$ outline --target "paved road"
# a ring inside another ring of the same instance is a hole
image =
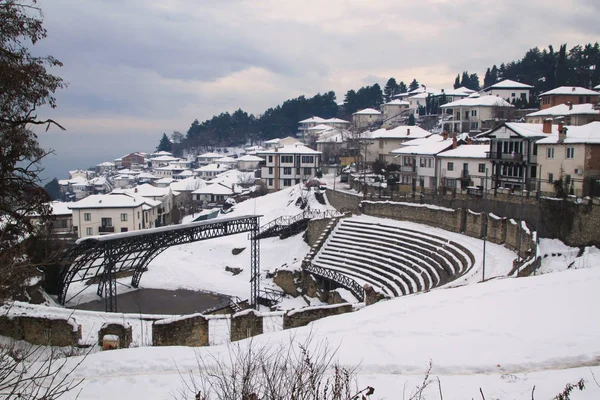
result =
[[[117,295],[117,307],[119,312],[128,313],[163,314],[186,314],[199,313],[220,306],[224,306],[228,304],[229,300],[228,296],[218,294],[187,290],[138,289],[139,290]],[[98,300],[78,305],[73,308],[86,310],[101,311],[105,311],[105,304],[103,299]]]

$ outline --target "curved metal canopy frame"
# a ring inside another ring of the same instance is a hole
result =
[[[256,308],[259,288],[260,272],[258,234],[260,227],[258,214],[240,217],[223,219],[215,221],[205,221],[182,225],[178,225],[96,237],[79,240],[75,246],[68,250],[62,258],[62,268],[59,279],[59,303],[65,305],[70,284],[74,282],[98,283],[97,295],[105,297],[106,311],[117,312],[116,295],[116,278],[119,273],[133,271],[131,283],[133,287],[138,287],[142,275],[151,261],[168,247],[246,232],[250,232],[251,248],[251,303]]]

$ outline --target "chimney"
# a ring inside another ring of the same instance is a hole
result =
[[[562,122],[559,126],[559,135],[558,133],[559,139],[559,143],[563,143],[566,138],[567,132],[567,128],[562,125]]]
[[[134,193],[138,193],[138,189],[137,187],[134,189]]]
[[[559,134],[561,133],[564,128],[564,121],[562,117],[559,119],[558,126],[558,130]]]
[[[467,142],[469,145],[473,144],[472,138],[470,137],[468,137]]]
[[[552,131],[552,122],[553,122],[552,118],[548,118],[544,120],[543,124],[543,128],[542,132],[546,134],[550,134]]]
[[[448,138],[448,133],[447,131],[443,131],[442,134],[443,140],[447,140]]]
[[[457,148],[457,139],[455,134],[452,139],[452,148],[455,149]]]
[[[573,109],[573,105],[572,102],[567,102],[566,104],[569,108],[569,110],[572,110]]]
[[[410,128],[407,128],[407,136],[411,135],[410,134]]]
[[[574,87],[572,87],[572,92],[575,92],[576,88]]]

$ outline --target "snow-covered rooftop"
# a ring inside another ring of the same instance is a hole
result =
[[[543,132],[543,124],[521,123],[505,123],[506,127],[519,135],[523,137],[543,137],[549,135]],[[551,125],[552,132],[558,132],[558,125]],[[491,133],[492,133],[496,130],[492,130]]]
[[[223,184],[215,183],[213,184],[206,185],[197,189],[192,192],[194,194],[207,194],[228,195],[233,195],[234,193],[231,188]]]
[[[432,135],[432,133],[421,128],[417,126],[399,126],[389,130],[382,128],[374,131],[370,133],[370,139],[407,139],[427,137]]]
[[[599,96],[600,94],[593,90],[587,89],[582,87],[570,86],[562,86],[540,94],[540,96],[553,95],[570,95]]]
[[[198,168],[193,171],[200,172],[214,172],[225,171],[229,168],[225,165],[223,164],[219,164],[213,163]]]
[[[299,123],[305,124],[303,123],[321,123],[326,121],[326,120],[322,118],[317,116],[314,116],[309,118],[299,121]]]
[[[158,151],[151,154],[150,155],[151,159],[152,158],[163,156],[172,156],[172,154],[171,152],[163,151]]]
[[[600,121],[596,121],[582,126],[564,126],[567,129],[566,136],[563,143],[567,144],[600,144]],[[551,135],[536,142],[538,144],[554,144],[559,142],[559,137],[558,132],[554,131]]]
[[[214,160],[215,163],[237,163],[237,159],[227,156],[225,156]]]
[[[425,143],[419,145],[409,146],[405,146],[395,150],[391,151],[392,154],[399,155],[434,155],[439,153],[449,148],[453,145],[453,139],[447,139],[445,140],[440,136],[437,141],[431,140]]]
[[[54,201],[50,203],[51,210],[51,214],[54,215],[68,215],[72,214],[72,211],[71,211],[68,206],[72,203],[61,202],[57,201]]]
[[[342,119],[336,118],[335,117],[333,118],[325,119],[324,122],[327,123],[348,124],[350,124],[350,122]]]
[[[487,88],[484,89],[484,91],[487,91],[491,89],[531,89],[534,87],[533,86],[516,81],[508,79],[506,79],[492,85]]]
[[[600,114],[600,110],[594,109],[594,105],[589,103],[584,104],[574,104],[570,106],[566,104],[561,104],[545,109],[534,112],[526,115],[528,117],[547,116],[551,117],[555,117],[573,115],[596,115]]]
[[[155,201],[141,196],[122,192],[112,192],[114,193],[103,195],[91,195],[74,203],[69,204],[68,208],[73,209],[102,208],[134,208],[146,204],[150,206],[157,206],[161,204],[159,201]]]
[[[179,180],[171,183],[170,186],[171,190],[178,192],[191,191],[195,190],[201,187],[206,185],[206,183],[203,179],[199,178],[187,178],[185,179]]]
[[[353,113],[353,115],[378,115],[382,113],[372,108],[366,108]]]
[[[404,105],[408,106],[409,104],[409,102],[404,100],[396,99],[395,99],[383,104],[386,105]]]
[[[162,155],[153,158],[152,161],[163,162],[169,162],[178,161],[181,159],[167,155]]]
[[[487,153],[491,150],[489,145],[464,144],[459,146],[455,149],[452,149],[438,153],[438,157],[453,158],[477,158],[484,159],[487,157]]]
[[[221,154],[212,152],[207,152],[209,153],[204,153],[197,156],[197,158],[205,158],[209,159],[210,158],[214,158],[214,159],[223,157],[225,155]]]
[[[254,155],[246,155],[242,156],[237,159],[238,161],[247,162],[257,162],[264,161],[264,158],[259,157]]]
[[[96,165],[99,167],[114,167],[115,165],[115,163],[114,162],[110,162],[106,161],[108,162],[103,162],[99,164]]]
[[[123,192],[124,193],[134,194],[139,196],[148,197],[161,197],[169,194],[170,190],[169,188],[162,188],[151,185],[146,183],[146,184],[139,185],[134,188],[130,189],[114,189],[113,193]],[[166,179],[168,179],[172,181],[171,177]]]
[[[307,129],[307,130],[312,131],[321,131],[329,129],[331,129],[331,126],[324,124],[320,124],[316,125]]]
[[[492,95],[478,96],[472,96],[466,98],[455,101],[442,105],[441,108],[469,107],[479,106],[488,107],[515,107],[503,99],[497,96]]]
[[[306,154],[317,155],[321,153],[306,146],[300,143],[292,145],[288,145],[275,149],[267,150],[259,152],[259,154]]]

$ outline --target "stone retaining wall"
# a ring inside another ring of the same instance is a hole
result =
[[[349,211],[353,213],[360,213],[359,205],[362,200],[362,196],[348,193],[330,190],[327,190],[326,193],[327,199],[330,205],[331,205],[339,211],[344,212]]]
[[[330,316],[351,312],[352,312],[352,304],[338,304],[340,305],[335,305],[319,307],[308,307],[301,309],[289,311],[284,316],[283,325],[283,329],[289,329],[304,326],[316,320]]]
[[[153,346],[209,346],[209,327],[208,320],[202,314],[194,314],[177,319],[168,319],[157,321],[152,325],[152,330]]]
[[[305,240],[308,245],[312,247],[316,243],[320,236],[323,232],[331,219],[329,218],[323,218],[321,219],[315,219],[308,221],[308,227],[306,233]]]
[[[14,316],[10,317],[4,316],[0,316],[0,335],[10,337],[19,340],[23,340],[36,345],[44,345],[64,347],[65,346],[78,346],[79,341],[82,337],[81,330],[81,326],[72,318],[63,319],[32,316]]]
[[[231,329],[230,336],[232,342],[244,339],[264,333],[263,332],[263,318],[261,314],[255,310],[249,309],[236,314],[231,319]]]
[[[422,204],[386,201],[377,202],[373,201],[364,201],[360,203],[361,210],[364,214],[377,217],[388,218],[413,222],[441,228],[450,231],[459,233],[463,231],[463,213],[462,209],[453,209],[442,207]]]
[[[525,259],[534,253],[535,245],[536,245],[533,239],[533,234],[521,225],[526,225],[525,222],[519,223],[511,219],[506,223],[506,238],[505,247],[506,247],[516,252],[521,258]]]

